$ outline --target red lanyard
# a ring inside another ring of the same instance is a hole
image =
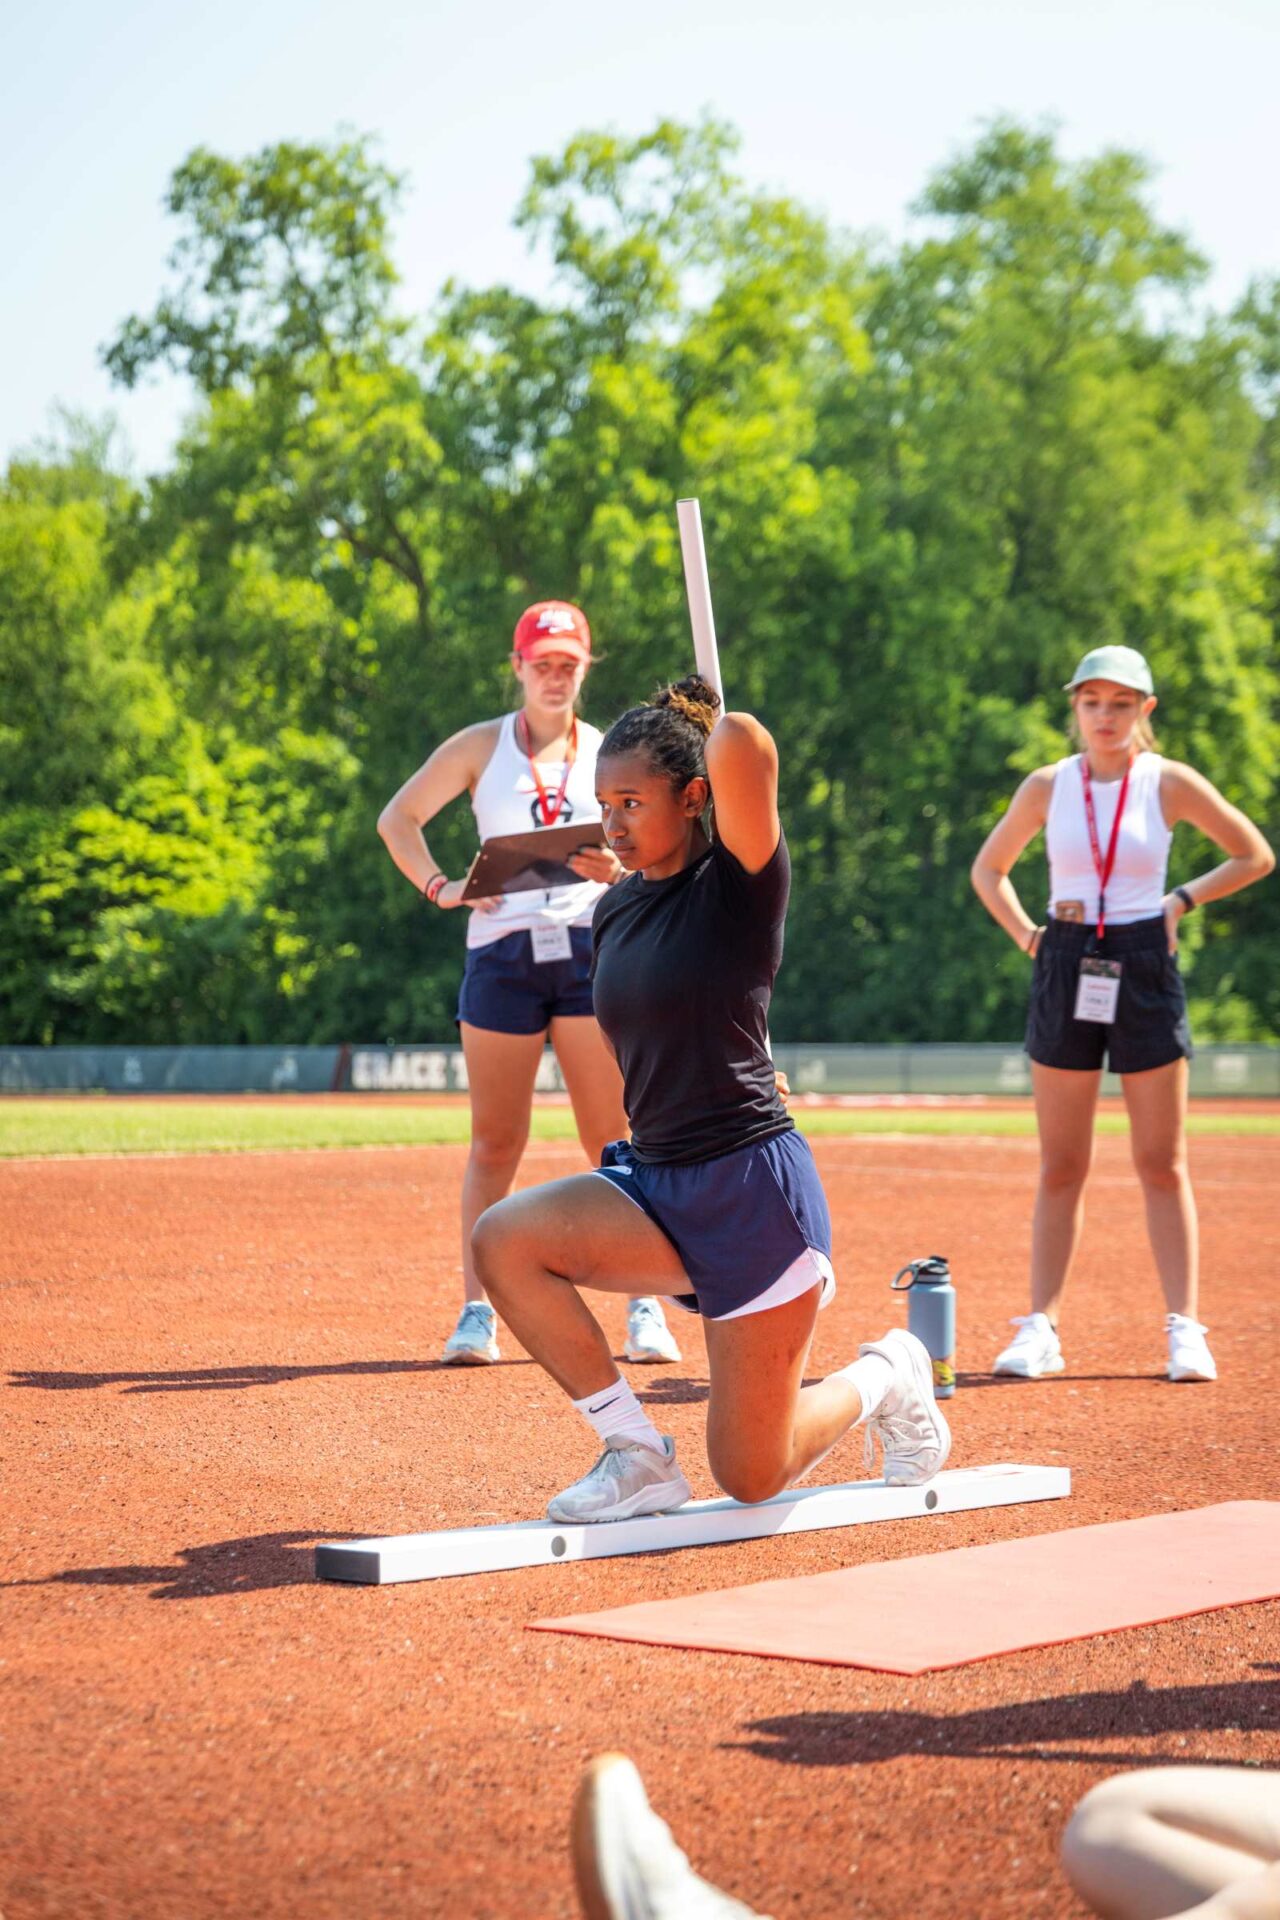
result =
[[[1114,821],[1104,862],[1101,850],[1091,786],[1091,777],[1087,755],[1081,755],[1080,763],[1085,807],[1092,857],[1099,884],[1097,935],[1100,940],[1105,932],[1105,891],[1113,872],[1133,761],[1128,764],[1122,781]]]
[[[577,739],[577,722],[574,718],[569,738],[566,757],[558,790],[553,799],[549,798],[533,755],[527,719],[522,712],[518,717],[518,724],[523,721],[524,729],[523,746],[528,755],[533,778],[537,789],[539,807],[542,815],[543,824],[548,827],[554,825],[562,810],[570,774],[576,757]]]

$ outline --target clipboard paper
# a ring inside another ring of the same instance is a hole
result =
[[[606,845],[601,821],[587,821],[491,838],[483,843],[468,872],[462,898],[463,903],[503,894],[583,884],[580,876],[566,864],[570,856],[585,848]]]

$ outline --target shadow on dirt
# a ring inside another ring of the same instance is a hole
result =
[[[1251,1680],[1219,1685],[1150,1688],[1141,1679],[1125,1689],[1072,1694],[952,1714],[885,1710],[798,1713],[749,1722],[745,1731],[766,1737],[728,1744],[767,1759],[798,1766],[829,1767],[861,1765],[924,1753],[964,1759],[1015,1756],[1049,1761],[1240,1766],[1240,1756],[1219,1760],[1201,1753],[1124,1755],[1107,1746],[1091,1750],[1088,1741],[1140,1740],[1168,1734],[1226,1731],[1246,1733],[1280,1731],[1280,1681]]]
[[[205,1599],[314,1583],[314,1548],[318,1541],[356,1538],[350,1534],[294,1531],[244,1537],[179,1550],[177,1565],[128,1565],[69,1569],[44,1579],[0,1581],[0,1588],[52,1586],[154,1587],[151,1598],[159,1600]]]
[[[1160,1385],[1170,1384],[1165,1373],[1139,1372],[1092,1374],[1069,1372],[1037,1380],[1027,1380],[1016,1376],[975,1373],[957,1373],[956,1384],[958,1389],[969,1390],[982,1388],[1021,1389],[1041,1386],[1060,1391],[1074,1382],[1143,1382]]]
[[[412,1359],[304,1365],[255,1365],[145,1372],[65,1372],[40,1370],[13,1372],[8,1386],[59,1391],[89,1390],[120,1385],[129,1393],[223,1391],[284,1384],[310,1378],[466,1371],[437,1360]],[[493,1363],[497,1368],[534,1365],[528,1357],[515,1357]]]
[[[665,1377],[657,1380],[651,1385],[643,1387],[636,1383],[636,1377],[632,1374],[631,1379],[638,1399],[643,1403],[655,1406],[673,1406],[705,1403],[709,1398],[710,1382],[704,1378]],[[802,1386],[818,1385],[821,1375],[805,1376]]]
[[[654,1406],[674,1406],[696,1404],[706,1402],[709,1397],[709,1384],[708,1380],[670,1377],[657,1380],[651,1385],[643,1387],[636,1384],[634,1374],[631,1378],[637,1399],[643,1404]]]

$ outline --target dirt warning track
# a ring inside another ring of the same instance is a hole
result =
[[[8,1763],[0,1796],[0,1909],[8,1920],[204,1920],[204,1916],[467,1916],[543,1920],[575,1913],[566,1849],[569,1802],[582,1762],[604,1747],[624,1747],[701,1871],[779,1920],[1078,1914],[1054,1866],[1062,1825],[1081,1791],[1115,1767],[1163,1761],[1280,1765],[1280,1606],[1254,1606],[907,1681],[873,1673],[529,1635],[530,1619],[1235,1498],[1280,1498],[1276,1442],[1280,1139],[1192,1141],[1218,1386],[1173,1388],[1163,1381],[1162,1312],[1123,1139],[1100,1140],[1085,1247],[1063,1326],[1068,1375],[1034,1385],[992,1382],[984,1370],[1022,1301],[1036,1156],[1031,1140],[863,1138],[814,1141],[833,1207],[840,1297],[822,1319],[810,1371],[826,1371],[903,1314],[886,1284],[909,1257],[947,1252],[960,1290],[961,1390],[952,1404],[956,1465],[1010,1458],[1071,1465],[1077,1488],[1070,1502],[375,1591],[313,1584],[315,1541],[537,1515],[550,1493],[590,1463],[591,1442],[549,1382],[510,1343],[501,1367],[456,1373],[435,1363],[455,1309],[460,1148],[12,1163],[0,1166],[1,1493],[6,1549],[0,1583],[0,1673]],[[680,1446],[698,1497],[712,1492],[701,1444],[707,1368],[699,1334],[682,1319],[685,1364],[630,1376]],[[570,1147],[531,1149],[527,1181],[580,1165]],[[850,1440],[818,1472],[830,1482],[859,1476],[861,1443]],[[621,1305],[606,1300],[601,1317],[621,1343]]]

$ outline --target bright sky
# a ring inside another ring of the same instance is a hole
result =
[[[542,281],[510,223],[533,154],[554,151],[584,126],[641,132],[662,116],[691,119],[707,106],[741,130],[746,177],[817,207],[844,227],[898,237],[924,180],[998,112],[1037,122],[1052,116],[1072,157],[1115,144],[1140,150],[1157,163],[1156,208],[1215,262],[1211,298],[1229,305],[1254,275],[1280,271],[1279,5],[1273,0],[695,0],[538,0],[223,0],[213,9],[149,0],[45,0],[10,13],[0,71],[0,459],[47,431],[51,402],[116,413],[142,470],[163,464],[190,396],[176,379],[131,396],[112,393],[96,353],[126,315],[154,305],[174,233],[159,204],[170,172],[197,143],[238,156],[281,138],[324,139],[344,125],[380,135],[385,160],[411,178],[396,245],[406,308],[426,308],[444,279]]]

